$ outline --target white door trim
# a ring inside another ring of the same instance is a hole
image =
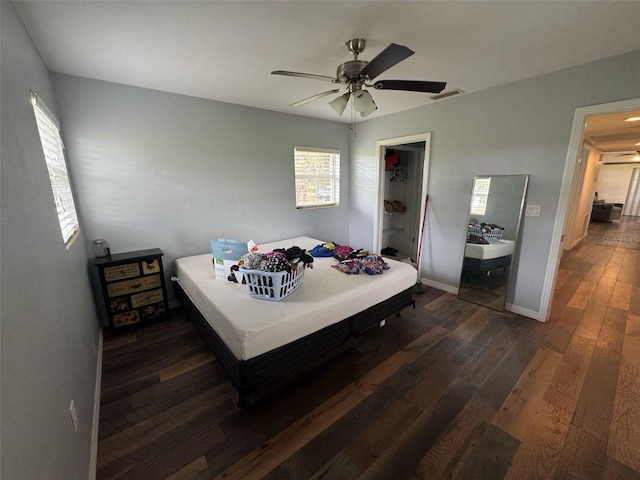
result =
[[[385,148],[396,145],[400,145],[419,142],[425,142],[423,172],[422,192],[421,199],[425,199],[427,192],[429,165],[431,132],[425,132],[417,134],[380,140],[376,142],[377,161],[375,167],[374,177],[377,181],[377,187],[375,190],[373,220],[373,252],[380,252],[382,245],[382,229],[384,210],[384,196]],[[418,233],[418,248],[420,249],[422,244],[423,238],[422,226],[426,213],[424,201],[423,200],[420,209],[420,227]],[[420,274],[420,265],[418,265],[418,274]]]
[[[567,212],[578,158],[583,141],[586,116],[640,109],[640,98],[622,101],[579,108],[575,110],[568,151],[566,158],[558,205],[551,242],[550,253],[548,259],[538,315],[538,320],[544,322],[548,321],[562,250],[562,237],[567,217]]]
[[[640,216],[640,168],[632,168],[631,176],[622,214],[625,215]]]

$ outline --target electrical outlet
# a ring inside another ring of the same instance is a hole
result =
[[[69,407],[69,411],[71,419],[72,425],[74,431],[77,432],[78,428],[78,420],[74,402],[72,399]]]

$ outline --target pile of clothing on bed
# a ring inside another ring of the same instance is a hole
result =
[[[266,253],[252,252],[243,255],[239,263],[242,268],[250,270],[259,270],[269,272],[290,271],[297,268],[299,261],[312,268],[313,258],[308,251],[304,250],[297,246],[294,246],[287,249],[281,248]]]
[[[363,249],[355,249],[349,246],[331,242],[316,245],[312,250],[305,250],[295,245],[287,249],[281,248],[265,253],[257,252],[250,252],[242,256],[237,265],[231,266],[231,273],[228,277],[228,281],[237,283],[237,278],[233,272],[244,270],[258,270],[266,272],[272,272],[291,271],[297,269],[300,263],[304,264],[306,268],[313,268],[314,258],[331,257],[339,261],[336,265],[330,265],[335,269],[346,274],[358,274],[379,275],[390,268],[381,256],[372,254]]]
[[[343,245],[333,242],[327,242],[316,246],[308,252],[314,257],[332,257],[341,261],[353,258],[363,257],[370,254],[367,250],[360,249],[356,250],[349,246]]]
[[[371,275],[378,275],[383,273],[391,267],[379,255],[369,254],[368,250],[360,249],[355,249],[349,246],[344,245],[340,245],[334,242],[328,242],[323,244],[318,245],[308,252],[315,257],[332,257],[338,260],[338,264],[332,265],[333,268],[339,271],[350,275],[363,273]]]
[[[237,279],[234,272],[241,269],[248,270],[258,270],[266,272],[278,272],[285,271],[290,272],[297,269],[300,263],[304,264],[306,268],[313,268],[313,256],[306,250],[304,250],[297,246],[294,246],[287,249],[281,248],[266,253],[256,252],[250,252],[242,256],[237,265],[231,266],[231,273],[228,277],[229,281],[237,283]],[[243,284],[245,282],[243,277]]]

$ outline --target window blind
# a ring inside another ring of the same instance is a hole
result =
[[[75,206],[64,155],[63,145],[59,130],[58,122],[34,92],[31,97],[48,172],[60,227],[64,243],[69,246],[75,235],[79,230],[79,225]]]
[[[488,196],[490,188],[490,178],[476,178],[474,184],[470,213],[473,215],[484,215],[486,211],[487,203]]]
[[[340,150],[305,147],[295,147],[294,151],[295,165],[296,208],[307,208],[331,206],[339,206],[340,186]]]

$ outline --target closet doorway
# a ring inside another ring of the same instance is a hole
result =
[[[374,234],[373,243],[374,251],[390,258],[412,264],[420,271],[419,265],[426,209],[428,169],[430,142],[430,133],[414,135],[383,140],[377,142],[378,159],[376,173],[378,184],[374,216]]]

